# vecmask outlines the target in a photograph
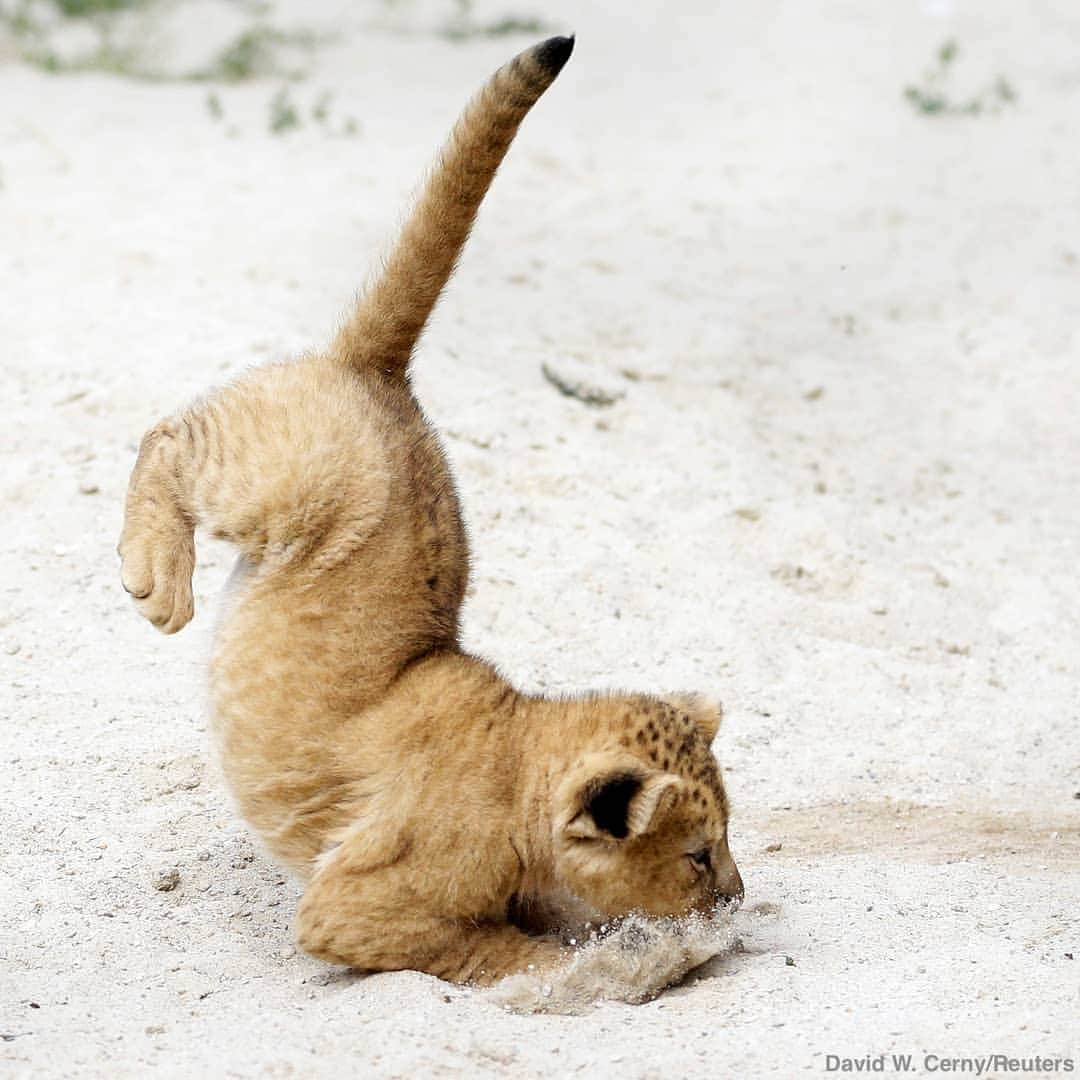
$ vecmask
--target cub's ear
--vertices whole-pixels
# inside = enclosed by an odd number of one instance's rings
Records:
[[[666,700],[675,708],[689,715],[706,741],[711,745],[717,734],[722,720],[722,708],[720,703],[698,693],[683,693],[668,696]]]
[[[603,754],[589,756],[566,780],[559,790],[562,831],[566,836],[581,839],[624,839],[645,834],[661,819],[662,813],[683,783],[679,776],[649,768],[632,757]]]

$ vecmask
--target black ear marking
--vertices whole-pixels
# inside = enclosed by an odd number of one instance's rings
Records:
[[[642,784],[641,778],[632,774],[623,774],[605,778],[599,785],[586,796],[584,810],[593,820],[597,828],[617,839],[625,839],[629,832],[629,807],[632,800],[640,791]]]

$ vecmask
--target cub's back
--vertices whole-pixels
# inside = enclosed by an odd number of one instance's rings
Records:
[[[410,394],[316,359],[252,372],[222,395],[218,411],[231,417],[246,450],[234,496],[265,524],[255,549],[247,553],[219,624],[211,670],[213,721],[229,779],[246,815],[271,834],[273,821],[326,796],[333,787],[333,746],[342,724],[378,700],[406,665],[431,650],[455,647],[467,573],[467,550],[456,494],[442,450]]]

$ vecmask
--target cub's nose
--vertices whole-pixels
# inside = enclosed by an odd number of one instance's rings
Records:
[[[729,853],[725,853],[724,858],[715,865],[714,895],[717,904],[729,911],[736,911],[744,899],[745,891],[741,876],[735,863]]]

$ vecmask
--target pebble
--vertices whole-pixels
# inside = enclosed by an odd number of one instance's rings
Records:
[[[610,406],[625,396],[625,391],[617,387],[601,385],[594,381],[595,373],[579,362],[566,358],[556,366],[546,363],[540,365],[544,378],[556,388],[562,395],[574,398],[589,406],[596,407]]]
[[[88,495],[98,494],[100,492],[100,488],[98,484],[91,481],[84,481],[79,484],[78,490],[81,494]]]
[[[156,890],[166,892],[174,890],[180,884],[180,874],[177,868],[171,868],[158,874],[153,881],[153,886]]]

